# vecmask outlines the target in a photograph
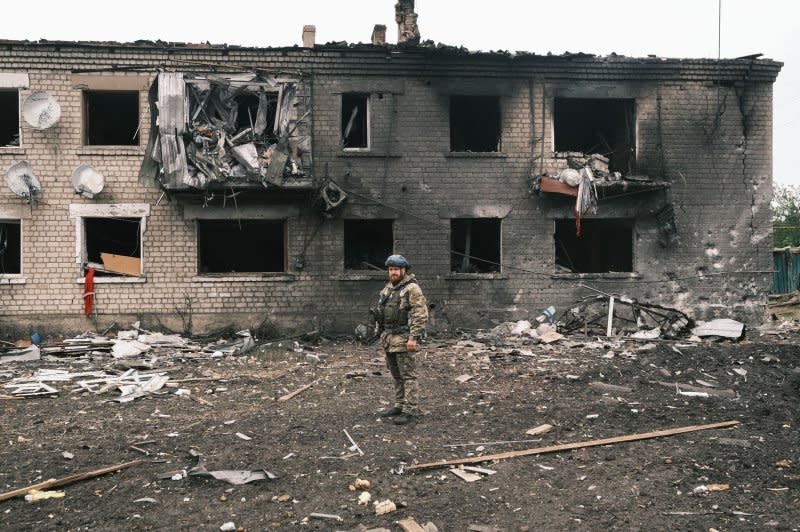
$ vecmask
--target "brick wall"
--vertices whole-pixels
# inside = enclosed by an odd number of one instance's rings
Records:
[[[29,73],[30,87],[21,91],[22,98],[39,89],[52,94],[61,105],[61,121],[50,130],[36,131],[22,122],[22,146],[0,149],[2,171],[21,160],[30,162],[44,187],[43,201],[23,211],[23,280],[0,279],[0,329],[84,331],[139,319],[147,326],[169,328],[199,332],[231,327],[273,326],[281,330],[350,330],[361,320],[383,282],[383,275],[344,271],[343,218],[393,218],[395,250],[409,258],[432,306],[432,322],[435,328],[488,327],[501,320],[530,318],[550,304],[562,309],[588,292],[580,283],[680,309],[697,318],[728,316],[753,322],[763,318],[770,281],[772,240],[769,218],[772,142],[772,83],[780,65],[770,61],[614,61],[595,58],[512,58],[488,54],[473,56],[413,49],[405,52],[373,47],[270,50],[14,44],[0,49],[1,71]],[[184,215],[185,206],[201,199],[159,200],[161,190],[139,184],[138,171],[151,128],[146,90],[140,90],[141,128],[138,148],[82,147],[82,94],[74,85],[74,71],[92,69],[113,77],[153,75],[159,65],[186,71],[185,62],[249,66],[277,72],[302,72],[312,108],[314,176],[334,179],[350,196],[339,217],[325,220],[307,197],[283,200],[296,208],[287,219],[287,274],[264,278],[212,278],[197,276],[196,221]],[[553,174],[566,162],[553,157],[553,97],[563,95],[621,94],[635,99],[639,173],[671,182],[669,190],[601,202],[596,218],[635,217],[635,274],[559,274],[554,263],[553,220],[570,213],[569,201],[556,196],[528,196],[528,179],[544,170]],[[76,261],[76,220],[69,217],[69,204],[142,203],[151,205],[143,241],[144,282],[98,284],[95,316],[84,319],[80,268]],[[450,154],[449,96],[461,92],[499,95],[502,112],[502,152],[489,154]],[[450,217],[478,215],[502,217],[502,272],[498,274],[450,274]],[[341,92],[370,93],[372,148],[367,153],[345,152],[339,142]],[[105,190],[93,200],[76,196],[68,178],[79,164],[91,164],[106,176]],[[653,211],[667,198],[673,200],[680,239],[673,247],[660,247]],[[22,201],[4,187],[0,192],[0,214],[17,209]],[[111,69],[126,65],[152,65],[133,73]]]

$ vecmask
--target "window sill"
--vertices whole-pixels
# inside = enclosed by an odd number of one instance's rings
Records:
[[[89,155],[116,156],[124,157],[129,156],[142,157],[144,154],[144,149],[138,145],[134,146],[124,145],[120,146],[112,145],[101,145],[99,146],[82,146],[77,149],[76,152],[78,156]]]
[[[508,275],[500,273],[455,273],[451,272],[445,276],[445,279],[450,280],[505,280],[509,279]]]
[[[27,280],[25,277],[13,275],[14,274],[7,274],[5,275],[0,275],[0,285],[22,285],[26,284]]]
[[[363,272],[356,273],[355,271],[352,272],[346,272],[338,277],[338,281],[374,281],[378,280],[383,281],[387,281],[387,275],[385,271]]]
[[[111,276],[107,277],[103,276],[101,277],[96,277],[92,280],[94,284],[140,284],[148,282],[146,276],[133,277],[121,276]],[[81,277],[76,280],[76,284],[85,284],[85,277]]]
[[[0,155],[26,155],[26,150],[24,147],[16,146],[0,146]]]
[[[260,274],[255,273],[251,274],[233,275],[229,274],[211,275],[207,274],[203,275],[197,275],[191,278],[191,282],[234,282],[293,282],[296,280],[295,275],[283,273],[268,273]]]
[[[446,158],[490,158],[506,158],[509,156],[505,153],[501,152],[471,152],[468,151],[464,152],[447,152],[445,155]]]
[[[604,272],[600,273],[553,273],[550,278],[557,279],[564,279],[568,280],[583,279],[641,279],[641,274],[636,272]]]
[[[403,154],[371,151],[369,149],[351,150],[345,149],[337,156],[341,158],[401,158]]]

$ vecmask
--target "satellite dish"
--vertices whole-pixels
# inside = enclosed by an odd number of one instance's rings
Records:
[[[77,193],[84,197],[91,199],[102,191],[104,187],[104,175],[89,165],[83,164],[76,169],[71,176],[70,180]]]
[[[57,123],[60,118],[61,112],[60,106],[54,97],[43,91],[37,91],[28,96],[25,100],[22,107],[22,112],[24,120],[35,129],[42,130],[50,128]]]
[[[25,160],[14,165],[7,171],[6,178],[6,183],[14,194],[25,199],[29,204],[40,195],[42,190],[41,185],[33,170],[32,166]]]

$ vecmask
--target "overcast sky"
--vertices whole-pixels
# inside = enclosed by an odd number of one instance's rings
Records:
[[[0,19],[0,39],[103,40],[126,42],[140,39],[254,46],[288,46],[300,44],[303,24],[316,25],[317,44],[335,41],[369,42],[374,24],[386,24],[388,42],[395,42],[397,36],[393,0],[235,0],[230,2],[203,0],[132,0],[120,3],[107,0],[41,0],[37,2],[4,2]],[[421,38],[477,50],[502,50],[560,54],[566,51],[605,55],[612,52],[628,56],[694,57],[713,58],[718,57],[718,0],[558,0],[554,2],[514,0],[416,0]],[[721,0],[721,58],[733,58],[756,53],[785,63],[774,88],[774,179],[779,183],[800,185],[800,170],[792,157],[800,147],[800,6],[795,0]]]

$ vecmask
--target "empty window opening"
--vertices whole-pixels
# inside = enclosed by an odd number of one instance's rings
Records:
[[[496,96],[450,96],[450,139],[452,152],[500,152],[501,125],[500,108],[500,99]]]
[[[369,97],[367,94],[342,94],[341,130],[343,144],[344,148],[369,148],[369,143],[368,101]]]
[[[555,152],[582,152],[586,154],[599,153],[609,158],[609,170],[629,174],[633,171],[635,142],[635,116],[633,99],[601,99],[555,98],[554,111]]]
[[[501,220],[496,218],[485,218],[481,219],[451,219],[451,271],[457,273],[485,273],[500,272],[501,244]]]
[[[236,110],[235,130],[237,132],[251,128],[257,134],[265,134],[269,140],[276,140],[274,133],[274,125],[276,117],[277,107],[277,94],[264,92],[260,93],[248,92],[239,93],[235,98]]]
[[[124,257],[129,257],[141,260],[141,218],[84,217],[83,221],[85,250],[84,257],[85,262],[99,266],[106,270],[118,268],[118,264],[104,264],[103,254],[109,254]],[[126,261],[122,259],[123,264],[121,269],[131,274],[141,275],[141,265],[133,261]],[[115,272],[108,271],[102,272],[99,268],[96,275],[114,275]],[[140,271],[131,271],[131,267]]]
[[[0,275],[7,274],[21,274],[21,223],[17,220],[0,220]]]
[[[200,274],[215,273],[253,273],[286,272],[286,241],[284,221],[262,220],[198,220],[198,266]]]
[[[556,264],[577,273],[633,272],[633,221],[624,219],[585,219],[581,219],[581,236],[576,235],[575,219],[563,219],[555,220],[555,246]]]
[[[344,245],[345,269],[356,270],[382,270],[386,259],[393,251],[393,235],[392,220],[377,219],[379,220],[344,220]]]
[[[86,145],[139,145],[139,91],[84,91],[84,105],[85,117],[84,128],[85,132],[84,139]]]
[[[0,90],[0,146],[19,146],[19,95],[18,90]]]

